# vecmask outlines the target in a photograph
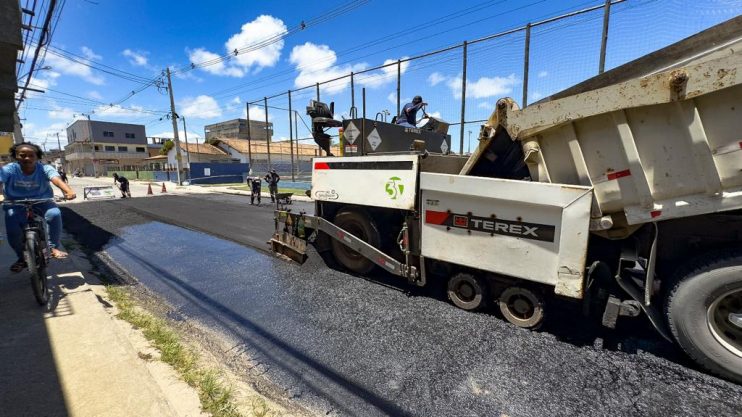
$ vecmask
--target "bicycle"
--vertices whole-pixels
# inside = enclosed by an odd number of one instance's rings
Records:
[[[33,205],[51,202],[65,201],[62,198],[56,197],[55,198],[10,200],[5,200],[2,205],[13,206],[25,206],[27,223],[24,225],[23,234],[24,241],[23,244],[23,256],[31,276],[30,278],[34,295],[39,305],[44,305],[48,302],[50,293],[47,278],[47,268],[51,254],[48,238],[48,232],[47,223],[45,217],[33,210]]]

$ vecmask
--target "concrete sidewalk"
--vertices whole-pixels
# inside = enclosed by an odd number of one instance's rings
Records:
[[[174,371],[157,361],[145,360],[154,351],[130,325],[113,317],[113,307],[104,300],[105,290],[93,275],[86,259],[74,252],[68,259],[52,261],[49,271],[53,294],[48,306],[42,307],[37,304],[32,292],[28,272],[11,273],[8,268],[17,258],[6,241],[0,247],[0,356],[0,416],[203,416],[196,392],[178,379]],[[0,235],[5,239],[5,224],[0,220]]]
[[[187,185],[179,186],[171,182],[165,182],[166,193],[161,192],[163,182],[132,180],[130,182],[130,190],[133,197],[147,196],[148,186],[151,183],[153,195],[182,194],[228,194],[249,196],[250,192],[230,188],[247,184],[238,184],[219,186],[211,186]],[[81,178],[70,178],[70,185],[76,186],[89,185],[113,185],[113,179],[105,177],[96,178],[90,177],[85,177]],[[296,201],[313,201],[304,194],[293,194],[292,199]],[[263,201],[267,200],[270,201],[270,196],[267,185],[263,185],[261,194]],[[120,195],[120,191],[116,190],[117,195]],[[81,199],[82,193],[78,193]]]

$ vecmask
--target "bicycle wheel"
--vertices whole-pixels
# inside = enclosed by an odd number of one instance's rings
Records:
[[[26,238],[24,256],[29,270],[32,287],[35,298],[39,305],[44,305],[48,302],[49,296],[49,290],[47,282],[46,269],[46,264],[42,250],[42,246],[39,243],[39,236],[37,232],[29,230],[26,234]]]

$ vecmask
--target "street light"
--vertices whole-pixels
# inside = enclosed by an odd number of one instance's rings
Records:
[[[17,80],[20,80],[27,76],[29,76],[32,72],[36,72],[44,70],[50,70],[53,68],[50,66],[45,66],[28,72],[22,76],[18,77]]]

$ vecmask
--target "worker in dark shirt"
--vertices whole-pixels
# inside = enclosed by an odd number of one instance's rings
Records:
[[[131,198],[131,194],[129,188],[129,183],[128,179],[122,176],[120,176],[116,173],[113,174],[114,184],[119,183],[118,187],[122,193],[122,194],[121,198],[125,198],[127,197]]]
[[[265,181],[268,183],[271,200],[273,202],[275,202],[277,191],[277,185],[280,180],[280,176],[277,174],[275,169],[271,169],[269,173],[264,177]]]
[[[250,194],[251,202],[252,206],[256,197],[258,201],[259,206],[261,202],[261,191],[262,181],[257,175],[256,177],[249,177],[248,179],[251,189],[251,196]]]
[[[410,127],[415,128],[417,122],[416,115],[419,110],[423,107],[427,105],[423,100],[421,96],[415,96],[411,103],[407,103],[403,108],[400,114],[396,119],[396,124],[401,125],[406,127]]]

